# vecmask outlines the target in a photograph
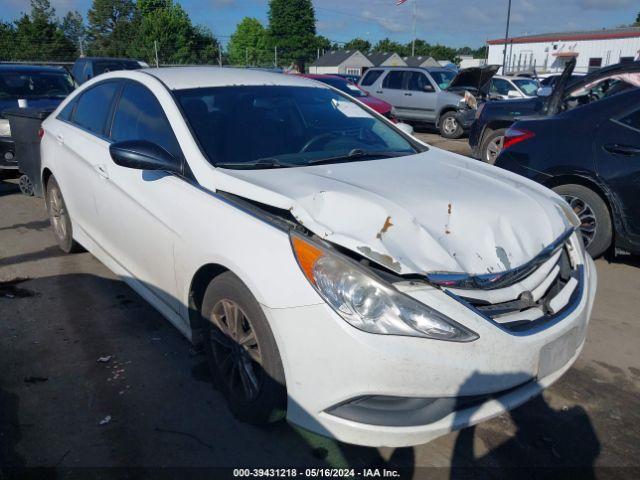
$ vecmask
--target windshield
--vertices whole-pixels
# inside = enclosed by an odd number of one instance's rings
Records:
[[[54,97],[65,98],[74,88],[73,81],[69,75],[62,72],[58,73],[52,72],[5,72],[0,74],[0,98],[23,98]]]
[[[440,89],[446,89],[456,75],[456,73],[452,71],[429,71],[431,76]]]
[[[524,78],[520,79],[512,79],[512,81],[519,89],[525,93],[525,95],[531,96],[536,95],[537,91],[539,87],[538,82],[532,79]]]
[[[312,163],[371,159],[405,155],[416,153],[419,146],[415,146],[399,132],[338,92],[324,88],[280,86],[243,86],[202,88],[176,91],[176,95],[185,115],[206,155],[214,165],[232,168],[270,168],[274,166],[304,166]]]
[[[356,98],[364,97],[368,95],[362,90],[355,85],[343,79],[326,77],[324,78],[319,78],[315,79],[340,90]]]

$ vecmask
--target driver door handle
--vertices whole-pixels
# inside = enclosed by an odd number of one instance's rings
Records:
[[[382,90],[378,90],[377,92],[376,90],[376,93],[381,94],[384,92]]]
[[[406,96],[412,96],[412,93],[406,92],[403,94]]]
[[[62,145],[63,143],[64,145],[64,138],[62,134],[57,134],[56,137],[55,136],[57,142]]]
[[[95,169],[100,177],[104,179],[108,179],[109,177],[108,171],[104,165],[98,164],[99,165],[95,165]]]
[[[627,156],[631,156],[640,155],[640,147],[636,147],[627,145],[611,144],[606,144],[604,147],[605,150],[611,153],[621,155]]]

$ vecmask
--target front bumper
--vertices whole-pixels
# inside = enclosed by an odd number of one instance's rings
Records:
[[[475,117],[476,110],[475,110],[469,108],[459,109],[455,118],[465,131],[470,130],[473,124]]]
[[[0,169],[6,169],[17,170],[18,166],[17,159],[15,155],[15,145],[14,140],[10,137],[0,137]]]
[[[417,338],[369,334],[353,328],[340,318],[325,304],[283,309],[264,308],[279,346],[287,381],[288,401],[288,421],[301,427],[341,441],[360,445],[400,447],[425,443],[450,432],[490,419],[527,401],[557,380],[573,363],[582,349],[595,294],[596,279],[594,262],[588,257],[585,261],[585,284],[584,293],[577,307],[562,321],[540,332],[530,335],[519,336],[503,331],[437,289],[411,293],[416,299],[422,296],[441,311],[478,333],[481,337],[472,343],[457,343]],[[377,396],[460,399],[486,395],[488,400],[470,406],[462,400],[462,406],[431,423],[399,426],[386,425],[379,421],[374,424],[354,421],[331,414],[335,407],[360,397]],[[557,353],[549,352],[549,346],[564,343],[560,363],[549,369],[546,357]],[[542,377],[539,370],[544,362],[546,371]],[[561,340],[570,337],[570,344]]]

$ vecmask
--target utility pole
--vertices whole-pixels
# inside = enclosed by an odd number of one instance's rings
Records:
[[[278,45],[274,46],[274,68],[278,68],[278,55],[277,46]]]
[[[503,57],[502,74],[505,75],[506,63],[507,46],[509,35],[510,17],[512,0],[508,0],[508,7],[506,27],[506,31],[504,44]]]
[[[220,67],[222,67],[222,50],[220,44],[218,46],[218,62]]]
[[[154,42],[155,58],[156,68],[159,68],[158,49],[157,46],[157,42],[155,39]]]
[[[245,67],[249,66],[248,65],[248,47],[245,47]]]
[[[83,42],[83,37],[81,36],[78,38],[79,42],[79,46],[80,56],[81,58],[84,57]]]
[[[413,30],[412,47],[412,51],[411,55],[415,57],[415,50],[416,32],[416,28],[417,8],[417,0],[413,0]]]

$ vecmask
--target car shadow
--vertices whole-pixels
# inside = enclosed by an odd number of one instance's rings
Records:
[[[21,282],[21,286],[36,295],[0,298],[0,309],[6,313],[5,326],[14,338],[5,345],[0,363],[0,432],[10,432],[1,438],[0,465],[14,472],[24,466],[43,466],[62,476],[66,469],[78,466],[112,466],[128,469],[141,466],[264,467],[320,467],[397,470],[404,479],[434,473],[427,467],[419,467],[415,448],[378,449],[348,445],[281,422],[260,429],[235,420],[219,390],[210,387],[211,379],[201,345],[191,346],[164,318],[122,281],[85,273],[50,276]],[[584,478],[591,478],[593,463],[599,452],[599,442],[586,412],[580,407],[555,411],[541,396],[508,414],[516,428],[514,435],[489,435],[490,429],[471,427],[457,433],[449,472],[451,478],[473,478],[505,469],[527,467],[561,468],[578,465]],[[516,373],[493,376],[477,373],[472,375],[459,390],[462,395],[483,382],[509,384],[523,376]],[[480,455],[476,455],[474,444],[479,440],[488,448]],[[28,418],[32,424],[25,434],[18,426]],[[274,382],[257,364],[258,373],[265,382]],[[33,323],[29,319],[46,318],[46,322]]]

